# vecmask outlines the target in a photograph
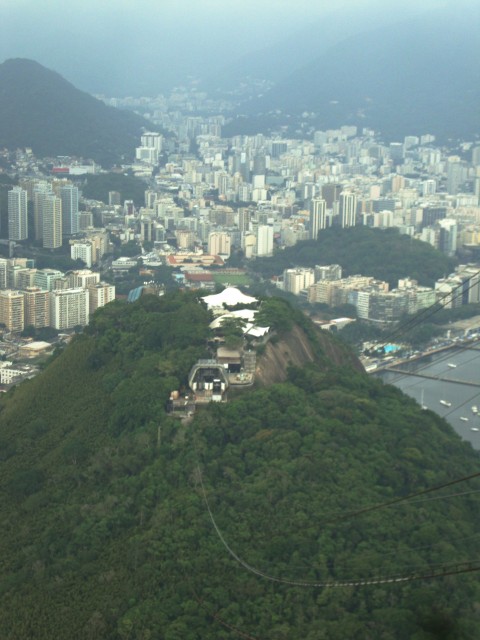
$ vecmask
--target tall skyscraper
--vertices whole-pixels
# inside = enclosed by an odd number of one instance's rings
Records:
[[[323,199],[316,198],[311,201],[310,214],[310,238],[315,240],[318,238],[318,234],[321,229],[327,228],[327,224],[326,201]]]
[[[351,227],[356,225],[356,220],[357,196],[350,192],[343,192],[340,196],[340,223],[342,228]]]
[[[61,199],[62,213],[62,235],[67,236],[78,233],[79,228],[78,193],[78,188],[73,185],[66,185],[58,188],[58,195]]]
[[[42,204],[43,224],[43,247],[53,249],[61,247],[62,243],[62,202],[60,198],[52,194],[44,196]]]
[[[28,238],[28,226],[27,203],[27,191],[19,187],[15,187],[8,192],[8,236],[10,240],[24,240]]]

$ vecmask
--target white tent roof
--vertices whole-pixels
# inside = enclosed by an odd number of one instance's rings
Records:
[[[256,310],[246,309],[242,309],[238,310],[235,310],[231,312],[225,313],[218,317],[213,321],[209,325],[210,329],[216,329],[220,327],[226,319],[231,318],[238,318],[246,321],[247,322],[254,323],[254,318],[257,312]]]
[[[222,293],[203,297],[202,299],[207,305],[209,309],[216,307],[223,307],[223,305],[230,306],[234,306],[238,304],[243,304],[248,305],[259,301],[255,298],[244,294],[235,287],[228,287],[221,292]]]

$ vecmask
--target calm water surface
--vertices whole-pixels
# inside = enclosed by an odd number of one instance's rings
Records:
[[[419,375],[403,375],[399,373],[385,371],[374,375],[386,382],[395,385],[418,402],[425,405],[430,409],[446,419],[453,427],[457,433],[470,442],[476,449],[480,449],[480,352],[472,349],[463,349],[459,347],[455,347],[431,356],[426,356],[415,361],[400,365],[400,367],[414,373],[440,377],[446,380],[434,380],[423,378]],[[439,400],[444,400],[451,403],[450,407],[443,406]],[[479,414],[475,415],[471,409],[476,405],[479,409]],[[470,386],[464,382],[475,382],[478,386]],[[479,431],[472,431],[472,427],[479,429]],[[459,382],[447,382],[454,379]],[[457,366],[449,368],[449,364]]]

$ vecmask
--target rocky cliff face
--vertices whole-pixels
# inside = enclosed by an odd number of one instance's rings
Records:
[[[313,361],[317,358],[315,351],[308,337],[300,327],[295,326],[292,330],[277,340],[271,340],[266,344],[264,353],[258,356],[255,376],[256,384],[267,385],[285,381],[289,366],[301,367]],[[361,372],[364,368],[352,352],[338,343],[326,332],[316,328],[319,340],[327,366],[350,366]]]

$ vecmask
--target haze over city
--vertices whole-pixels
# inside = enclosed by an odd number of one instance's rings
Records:
[[[402,3],[359,0],[346,0],[334,3],[326,2],[249,0],[238,2],[180,0],[176,3],[125,0],[97,2],[87,1],[68,5],[58,0],[41,2],[4,0],[0,5],[0,60],[15,57],[31,58],[59,72],[80,88],[95,93],[120,96],[155,93],[186,81],[188,77],[209,78],[248,54],[257,53],[257,71],[261,77],[263,51],[273,45],[289,44],[282,53],[281,45],[276,53],[279,71],[293,55],[299,68],[328,45],[345,39],[354,34],[397,23],[424,14],[426,22],[442,13],[468,16],[476,6],[475,0],[465,0],[459,3],[448,0],[429,0],[420,4],[411,0]]]

